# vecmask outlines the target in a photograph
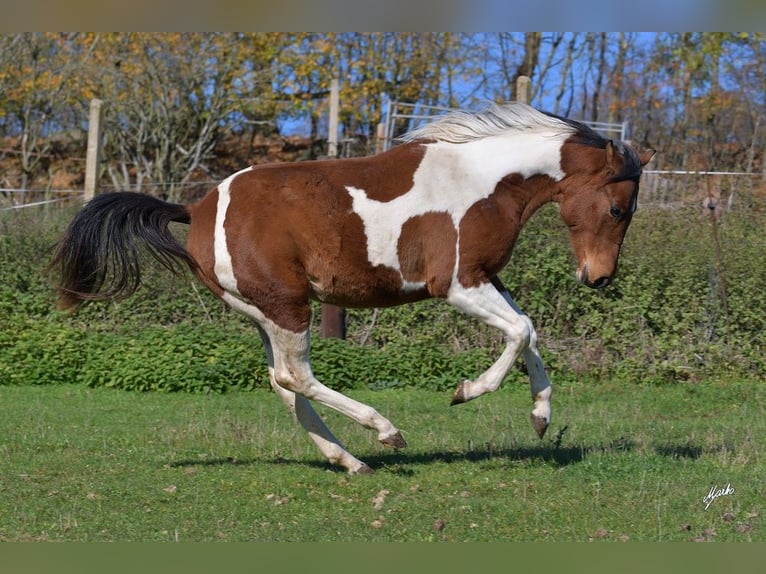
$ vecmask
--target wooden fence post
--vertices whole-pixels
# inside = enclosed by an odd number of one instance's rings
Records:
[[[345,315],[345,309],[334,305],[326,304],[322,304],[321,327],[321,336],[324,338],[336,338],[345,339],[346,334]],[[331,83],[330,106],[328,142],[328,156],[333,157],[338,157],[338,126],[339,104],[339,81],[336,77]]]
[[[527,76],[522,75],[517,78],[516,83],[516,99],[517,101],[525,104],[529,104],[529,95],[530,91],[531,79]]]
[[[90,102],[88,134],[86,157],[85,177],[84,188],[84,201],[87,202],[93,198],[98,192],[98,176],[101,147],[101,137],[100,126],[102,115],[102,101],[94,98]]]
[[[339,104],[339,80],[335,78],[331,80],[330,99],[330,104],[328,132],[328,157],[338,157],[338,126]]]
[[[385,123],[382,122],[377,125],[376,136],[375,153],[379,153],[386,150],[386,142],[387,132]]]

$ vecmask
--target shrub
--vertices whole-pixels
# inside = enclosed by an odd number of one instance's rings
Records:
[[[690,380],[716,373],[762,375],[766,369],[762,334],[766,328],[766,266],[766,237],[763,233],[763,214],[756,211],[727,214],[717,229],[723,260],[718,264],[710,220],[689,209],[640,209],[626,238],[617,281],[602,292],[581,287],[574,279],[574,265],[567,233],[554,207],[542,209],[523,230],[511,261],[500,276],[537,327],[543,358],[555,382],[581,377],[659,383]],[[27,214],[0,214],[0,384],[82,383],[138,390],[214,392],[268,385],[266,362],[258,334],[247,320],[229,309],[188,276],[174,279],[147,260],[145,286],[126,302],[93,304],[72,317],[55,311],[52,288],[44,273],[51,247],[73,213],[73,209]],[[463,315],[439,300],[380,310],[348,310],[347,319],[348,341],[320,339],[316,323],[312,343],[312,364],[318,379],[337,389],[406,386],[445,391],[485,370],[504,348],[499,332]],[[508,378],[525,380],[516,370]]]

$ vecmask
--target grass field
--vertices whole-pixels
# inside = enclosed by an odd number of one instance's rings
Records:
[[[766,541],[763,508],[766,492],[766,387],[751,380],[709,380],[698,384],[646,385],[560,385],[554,389],[554,420],[544,441],[539,441],[528,423],[529,399],[527,386],[514,385],[465,405],[449,407],[449,394],[412,390],[356,391],[348,393],[375,406],[401,428],[410,445],[399,453],[379,447],[372,434],[332,412],[322,411],[329,425],[351,450],[377,470],[370,476],[349,476],[328,466],[273,393],[260,390],[219,395],[138,393],[70,385],[0,386],[0,540],[129,541],[589,541]],[[725,489],[728,484],[735,490],[706,504],[703,500],[713,487]]]

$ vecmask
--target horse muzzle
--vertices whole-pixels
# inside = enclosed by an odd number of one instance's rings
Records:
[[[578,280],[586,286],[593,289],[597,289],[605,287],[611,283],[612,279],[612,275],[601,275],[592,279],[587,263],[577,269],[576,274]]]

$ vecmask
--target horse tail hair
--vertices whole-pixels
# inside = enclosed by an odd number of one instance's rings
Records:
[[[49,268],[60,277],[57,287],[59,308],[74,310],[91,301],[126,298],[135,292],[141,283],[140,253],[144,251],[173,273],[181,273],[184,264],[194,272],[199,268],[196,261],[171,233],[168,223],[173,222],[188,224],[192,221],[187,206],[167,202],[145,194],[126,192],[115,192],[96,196],[79,211],[58,243]]]

